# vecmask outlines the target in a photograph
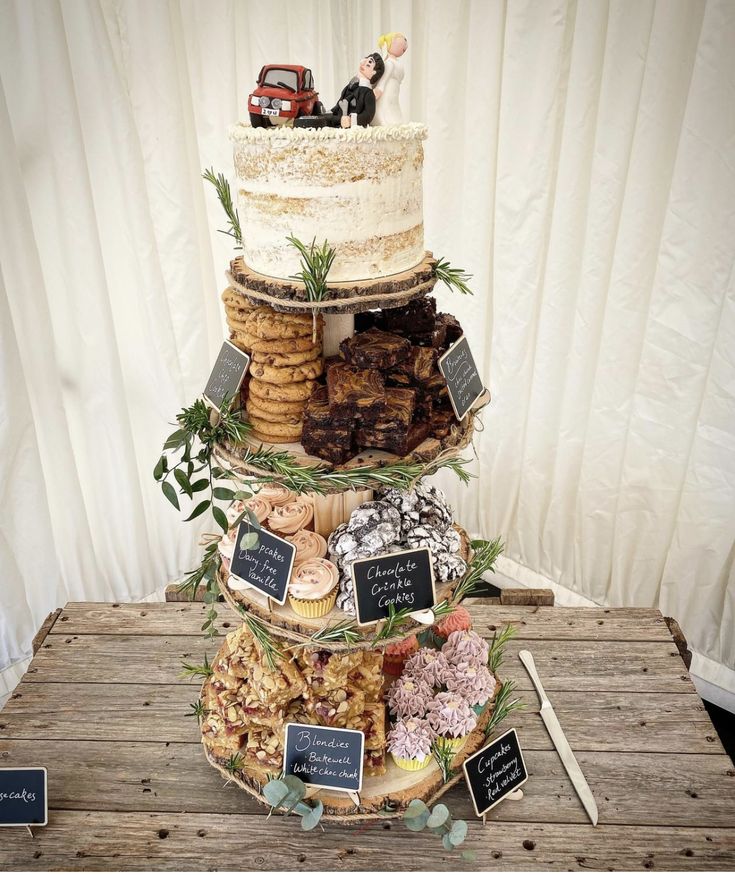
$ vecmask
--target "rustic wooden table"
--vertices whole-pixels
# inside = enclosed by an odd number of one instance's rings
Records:
[[[453,815],[471,822],[466,847],[477,854],[473,864],[443,850],[435,835],[409,832],[400,821],[347,826],[327,824],[324,832],[301,833],[297,819],[272,818],[248,796],[224,781],[205,761],[194,720],[186,715],[199,687],[180,678],[181,660],[213,656],[217,645],[200,638],[203,604],[70,604],[54,618],[23,681],[0,714],[0,766],[46,765],[49,773],[50,822],[31,838],[23,828],[0,830],[0,869],[283,869],[287,870],[536,869],[735,869],[735,773],[658,611],[508,607],[473,603],[477,631],[485,634],[510,621],[518,626],[519,636],[509,647],[501,676],[514,679],[528,707],[502,726],[516,725],[530,775],[521,802],[503,802],[490,813],[485,828],[474,816],[463,782],[444,797]],[[538,716],[538,700],[516,653],[523,647],[532,650],[542,679],[598,803],[600,824],[592,828]]]

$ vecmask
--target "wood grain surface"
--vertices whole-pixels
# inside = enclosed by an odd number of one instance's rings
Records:
[[[438,869],[735,869],[735,774],[659,612],[639,609],[580,609],[487,605],[477,600],[470,606],[478,631],[488,637],[511,621],[519,634],[508,648],[501,675],[515,681],[525,708],[502,727],[516,726],[530,776],[521,802],[503,802],[490,812],[485,828],[475,817],[463,782],[444,797],[453,815],[470,823],[466,848],[476,855],[471,863],[443,850],[435,835],[410,833],[399,820],[346,826],[329,823],[324,832],[301,833],[297,819],[265,818],[267,811],[213,770],[204,758],[195,721],[186,714],[200,684],[181,677],[181,662],[214,655],[218,646],[199,637],[205,606],[191,603],[111,604],[69,604],[56,616],[23,680],[0,713],[0,766],[46,765],[49,770],[49,826],[35,830],[34,840],[23,829],[5,829],[0,844],[0,867],[9,870],[195,869],[397,870]],[[538,699],[516,655],[523,646],[533,651],[540,675],[598,803],[601,824],[591,827],[538,715]],[[232,629],[237,621],[223,613],[219,623]]]

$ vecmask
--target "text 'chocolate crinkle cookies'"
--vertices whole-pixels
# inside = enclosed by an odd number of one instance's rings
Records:
[[[322,343],[323,321],[321,315],[315,319],[309,314],[280,313],[266,306],[244,308],[227,290],[223,295],[232,342],[252,355],[245,405],[255,439],[270,443],[287,443],[299,441],[301,437],[304,409],[317,380],[323,373]]]

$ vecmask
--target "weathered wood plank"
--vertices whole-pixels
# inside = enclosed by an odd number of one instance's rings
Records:
[[[101,635],[49,635],[23,679],[27,682],[145,683],[189,683],[179,677],[183,660],[200,660],[205,650],[212,654],[213,644],[195,636]],[[549,640],[532,647],[537,667],[547,692],[562,691],[694,692],[694,687],[673,643],[607,642],[603,648],[595,642]],[[508,646],[506,659],[501,671],[502,677],[514,680],[522,691],[532,688],[528,676],[517,657],[517,651],[529,643],[514,639]]]
[[[266,842],[260,818],[238,815],[200,815],[59,811],[52,813],[48,827],[37,830],[34,841],[22,830],[4,830],[0,862],[7,870],[209,870],[213,869],[335,871],[496,870],[593,870],[598,869],[727,870],[735,867],[735,829],[673,828],[535,824],[503,824],[485,828],[473,821],[464,847],[475,852],[476,858],[471,864],[462,860],[458,852],[446,853],[434,835],[410,832],[398,822],[352,827],[327,826],[327,833],[301,833],[296,821],[274,817],[269,823]]]
[[[34,655],[42,644],[47,636],[50,632],[61,613],[61,609],[57,609],[48,614],[48,615],[35,635],[32,642],[32,651]]]
[[[0,738],[91,740],[99,738],[99,721],[104,723],[106,738],[123,741],[152,741],[197,742],[199,737],[194,721],[182,719],[198,692],[198,686],[133,684],[21,683],[0,715]],[[668,693],[641,695],[618,692],[599,692],[592,696],[586,693],[560,691],[554,695],[554,706],[572,747],[576,750],[718,754],[724,751],[698,695]],[[534,691],[520,691],[518,696],[528,707],[514,714],[510,723],[517,727],[524,749],[552,750],[552,744],[538,714],[538,699]],[[95,714],[95,721],[79,720],[80,714]]]
[[[224,789],[221,775],[209,766],[198,744],[185,743],[111,742],[106,740],[93,742],[57,741],[43,752],[42,762],[49,770],[49,801],[52,808],[94,810],[265,813],[250,796],[231,785]],[[735,804],[735,774],[728,756],[584,752],[576,754],[597,801],[601,823],[730,827]],[[584,823],[588,819],[555,751],[524,750],[529,776],[522,801],[505,804],[492,811],[492,820],[517,822]],[[0,739],[0,758],[6,767],[39,764],[39,749],[36,741]],[[454,817],[473,817],[467,790],[461,783],[446,796]],[[651,804],[651,794],[655,786],[655,805]]]
[[[488,605],[481,599],[473,599],[466,602],[474,618],[478,632],[491,638],[494,630],[510,623],[518,626],[518,637],[527,640],[647,641],[669,643],[672,639],[662,616],[656,609],[624,609],[539,607]],[[157,602],[131,604],[69,603],[64,609],[52,633],[56,635],[86,634],[199,635],[205,612],[204,604],[188,602],[174,603]],[[220,620],[234,628],[238,623],[237,616],[220,606]]]

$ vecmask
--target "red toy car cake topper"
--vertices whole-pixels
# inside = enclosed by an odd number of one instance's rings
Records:
[[[313,78],[311,70],[302,66],[282,64],[272,64],[263,67],[258,76],[256,89],[249,95],[248,106],[252,127],[267,127],[273,124],[282,124],[301,116],[321,115],[324,110],[314,86]]]

